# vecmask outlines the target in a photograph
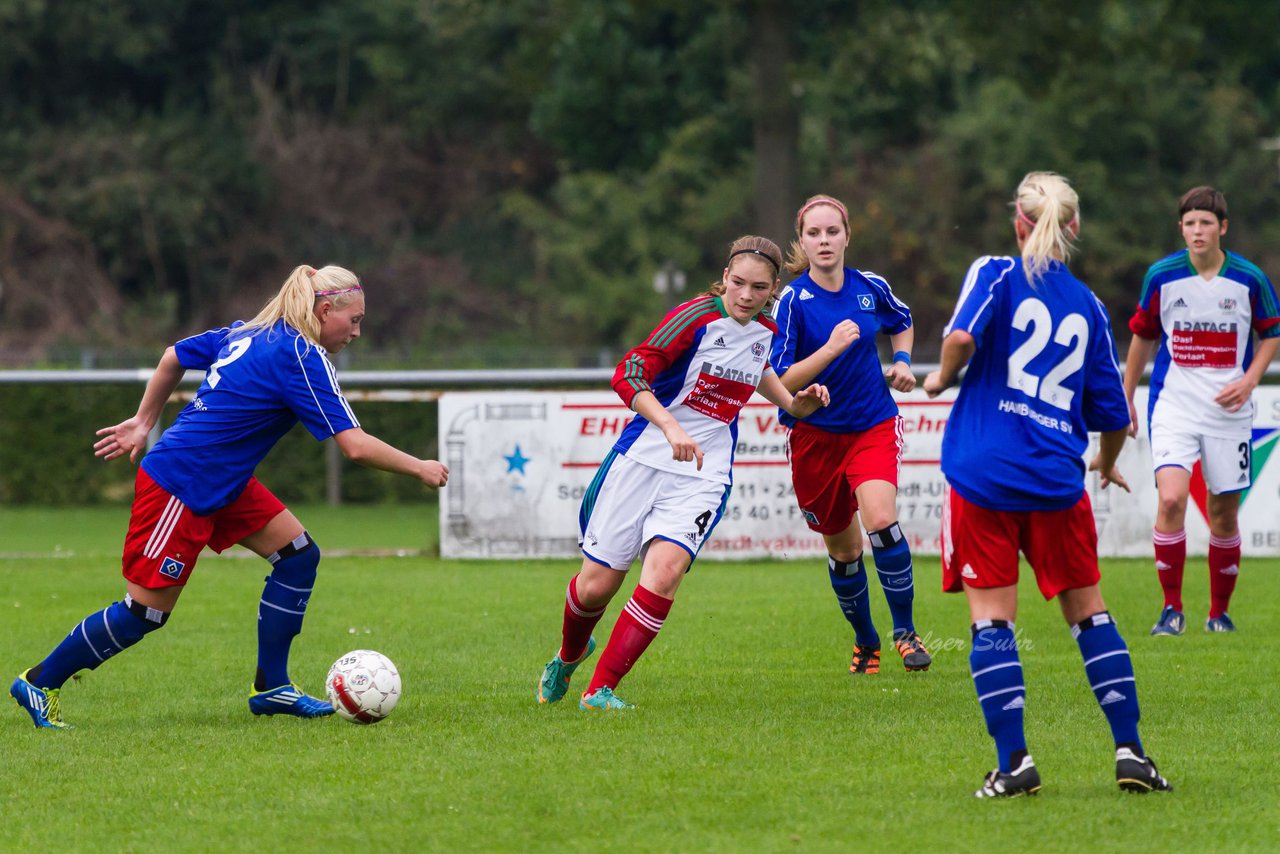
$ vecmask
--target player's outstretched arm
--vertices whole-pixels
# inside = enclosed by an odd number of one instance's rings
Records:
[[[797,418],[804,418],[830,403],[828,387],[815,383],[797,392],[793,396],[781,379],[771,372],[767,372],[762,379],[758,389],[761,395],[775,405]]]
[[[1103,490],[1113,483],[1127,492],[1131,492],[1130,486],[1116,467],[1117,458],[1129,434],[1128,428],[1100,433],[1100,450],[1090,464],[1089,470],[1101,473],[1101,486]]]
[[[964,330],[953,330],[943,341],[939,369],[928,374],[923,383],[923,388],[932,399],[957,382],[961,370],[965,367],[976,350],[976,344],[972,335]]]
[[[165,352],[148,382],[138,409],[134,416],[118,424],[100,429],[95,434],[101,438],[94,445],[94,455],[109,461],[127,453],[131,461],[136,463],[140,453],[146,445],[147,435],[158,420],[166,402],[177,387],[185,372],[176,355],[175,349],[171,346]]]
[[[394,447],[357,427],[334,434],[335,441],[346,458],[354,462],[367,467],[415,477],[428,487],[439,488],[447,483],[449,471],[447,466],[436,460],[419,459]]]

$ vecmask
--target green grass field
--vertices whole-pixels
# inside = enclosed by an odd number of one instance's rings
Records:
[[[1079,653],[1053,605],[1040,602],[1028,584],[1018,625],[1028,686],[1027,731],[1045,785],[1040,797],[1007,802],[977,802],[970,794],[995,762],[967,670],[967,617],[963,597],[939,594],[937,560],[918,559],[918,627],[932,637],[936,663],[928,673],[906,674],[891,652],[879,677],[852,678],[847,672],[850,636],[817,563],[700,563],[685,583],[661,636],[618,692],[639,707],[629,714],[588,714],[571,702],[539,708],[534,683],[557,644],[564,585],[576,562],[452,562],[426,556],[327,558],[293,660],[294,679],[316,692],[332,659],[354,647],[376,648],[397,661],[406,692],[392,718],[371,728],[341,720],[253,719],[245,704],[255,660],[255,611],[266,564],[206,555],[168,627],[64,689],[63,708],[72,732],[37,731],[12,702],[0,719],[0,797],[10,818],[0,850],[164,850],[589,851],[1114,850],[1274,850],[1280,837],[1275,790],[1280,739],[1273,716],[1280,607],[1280,561],[1247,561],[1233,612],[1242,631],[1230,637],[1202,633],[1208,573],[1194,558],[1187,572],[1188,634],[1179,640],[1148,637],[1160,600],[1146,561],[1108,561],[1102,587],[1133,652],[1144,716],[1143,741],[1177,788],[1171,795],[1127,796],[1114,786],[1110,734],[1083,676]],[[117,551],[128,510],[52,511],[0,509],[0,553],[0,579],[6,679],[42,657],[79,618],[121,596]],[[323,546],[333,551],[379,548],[431,549],[436,534],[430,508],[299,509]],[[620,607],[619,598],[596,633],[602,644]],[[876,621],[887,628],[887,609],[877,596]]]

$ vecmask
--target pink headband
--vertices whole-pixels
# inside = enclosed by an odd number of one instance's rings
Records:
[[[362,286],[358,284],[352,287],[341,289],[326,291],[314,292],[315,297],[331,296],[354,292],[358,291],[362,291]]]
[[[1015,201],[1016,218],[1032,230],[1036,227],[1036,222],[1031,220],[1024,212],[1021,207],[1019,202]],[[1077,213],[1067,225],[1067,227],[1077,223],[1079,218]]]
[[[798,232],[802,225],[804,214],[810,209],[816,206],[825,204],[835,207],[840,213],[845,222],[849,221],[847,211],[841,203],[833,199],[824,197],[811,200],[802,207],[797,214],[796,221],[796,228]]]

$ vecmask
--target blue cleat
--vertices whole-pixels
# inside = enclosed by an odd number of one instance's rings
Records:
[[[10,693],[20,707],[28,712],[37,728],[54,728],[58,729],[71,728],[61,719],[60,708],[60,689],[47,689],[34,686],[26,680],[29,669],[16,678],[10,689]]]
[[[1205,626],[1205,631],[1213,633],[1229,632],[1233,632],[1237,629],[1228,614],[1224,612],[1220,617],[1207,619]]]
[[[584,694],[580,702],[580,709],[598,711],[631,710],[635,708],[634,704],[628,703],[615,696],[609,686],[603,686],[590,694]]]
[[[308,696],[297,685],[289,684],[265,691],[251,693],[248,702],[250,711],[255,715],[289,715],[302,718],[317,718],[334,714],[335,709],[329,702]]]
[[[569,686],[570,678],[580,664],[590,657],[596,648],[595,637],[590,637],[585,652],[574,662],[564,662],[557,653],[545,668],[537,689],[537,699],[540,704],[557,702],[563,698]]]
[[[1185,617],[1181,611],[1174,610],[1172,606],[1165,606],[1160,615],[1159,619],[1150,632],[1151,636],[1179,636],[1183,634],[1185,629]]]

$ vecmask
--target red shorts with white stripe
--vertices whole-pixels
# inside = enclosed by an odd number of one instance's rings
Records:
[[[198,516],[151,478],[140,466],[135,483],[135,496],[123,553],[123,575],[129,581],[150,589],[185,585],[203,548],[207,546],[219,553],[260,530],[286,507],[255,478],[251,478],[242,493],[229,505],[207,516]]]
[[[900,416],[894,416],[862,432],[845,434],[833,433],[799,422],[789,431],[787,445],[796,500],[810,529],[822,534],[835,535],[848,528],[858,507],[855,489],[868,480],[883,480],[897,486],[903,443]]]
[[[1093,586],[1099,582],[1096,527],[1087,491],[1074,506],[1063,510],[1014,512],[988,509],[973,505],[948,486],[943,505],[942,536],[943,540],[942,579],[944,592],[960,592],[965,586],[986,589],[1016,585],[1019,578],[1019,552],[1024,553],[1034,572],[1040,592],[1047,601],[1065,590]]]

